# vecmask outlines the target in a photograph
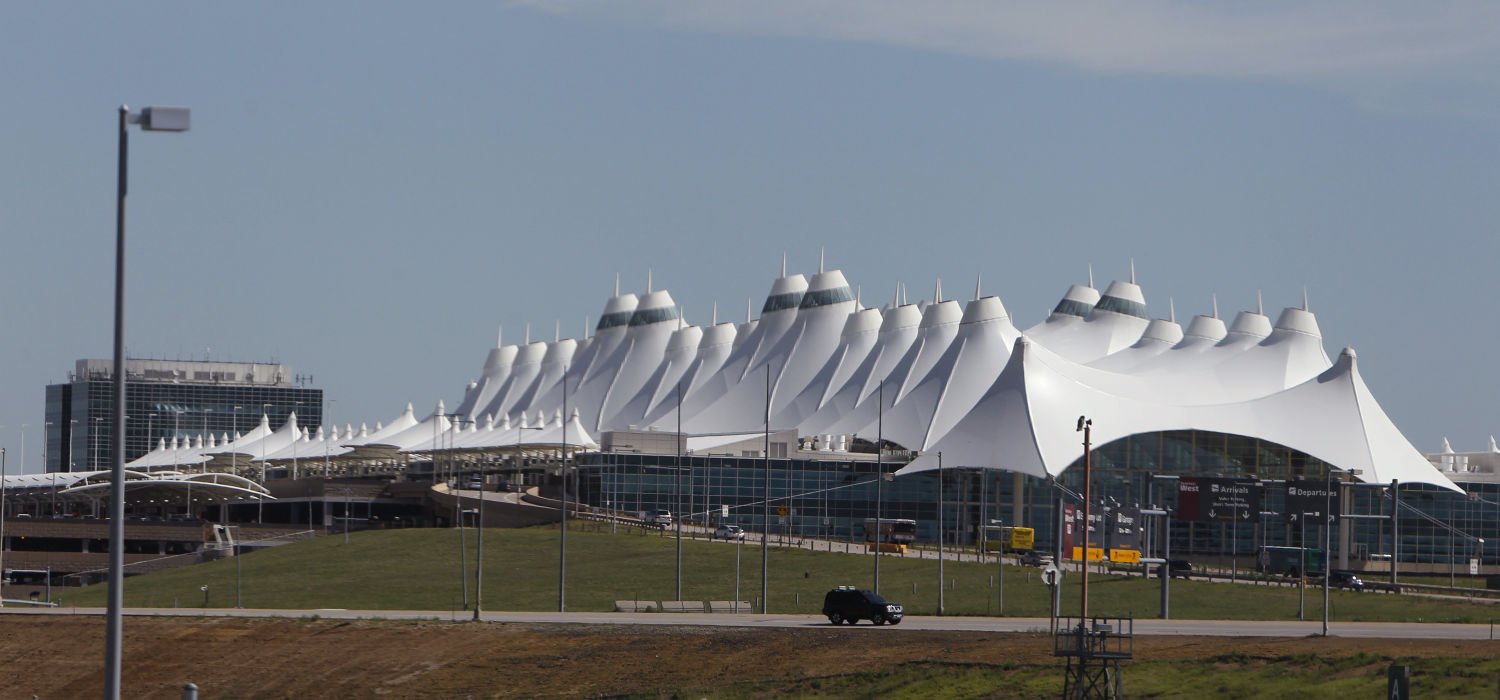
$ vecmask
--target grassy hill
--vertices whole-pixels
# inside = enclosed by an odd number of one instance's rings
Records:
[[[246,608],[462,610],[463,593],[460,584],[460,531],[451,529],[411,529],[356,533],[346,545],[341,535],[263,550],[239,557],[243,602]],[[567,606],[570,611],[610,611],[616,600],[675,600],[675,545],[670,533],[611,532],[606,529],[569,529]],[[485,610],[542,611],[557,610],[558,528],[486,529],[484,599]],[[772,548],[768,559],[771,613],[818,613],[824,591],[839,585],[872,586],[874,560],[867,554],[818,553]],[[1174,619],[1296,619],[1297,589],[1176,581],[1171,585]],[[199,607],[206,603],[209,608],[235,605],[236,561],[230,559],[126,579],[126,607]],[[1337,620],[1407,620],[1487,622],[1497,610],[1486,604],[1367,593],[1333,592],[1333,616]],[[733,600],[735,544],[685,540],[683,544],[683,600]],[[881,592],[917,616],[937,612],[937,562],[888,555],[881,562]],[[947,562],[945,612],[955,615],[991,615],[997,613],[996,564]],[[1155,617],[1158,611],[1159,580],[1095,575],[1091,577],[1091,613]],[[1035,568],[1005,567],[1004,614],[1012,616],[1047,616],[1048,594]],[[740,600],[759,599],[761,551],[757,543],[746,542],[741,549]],[[105,605],[104,585],[56,591],[64,606]],[[465,530],[469,596],[473,595],[475,529]],[[1063,591],[1064,615],[1077,609],[1078,576],[1070,576]],[[1308,619],[1321,617],[1321,589],[1308,588]]]

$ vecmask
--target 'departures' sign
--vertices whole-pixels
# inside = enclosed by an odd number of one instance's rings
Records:
[[[1255,521],[1262,509],[1263,487],[1257,480],[1208,477],[1181,477],[1178,481],[1178,498],[1177,519],[1183,521],[1199,521],[1232,520]]]
[[[1289,520],[1295,523],[1304,512],[1312,520],[1322,520],[1327,512],[1328,521],[1335,520],[1340,510],[1340,493],[1337,482],[1328,482],[1312,480],[1291,480],[1286,483],[1287,490],[1285,514]]]

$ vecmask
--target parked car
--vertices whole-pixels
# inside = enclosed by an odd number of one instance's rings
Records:
[[[510,481],[501,481],[496,484],[496,492],[511,492],[516,490]]]
[[[1019,563],[1024,566],[1044,567],[1053,564],[1053,557],[1038,550],[1030,550],[1020,557]]]
[[[1193,566],[1188,560],[1169,560],[1166,564],[1159,564],[1156,569],[1156,574],[1159,578],[1164,576],[1165,571],[1170,571],[1171,577],[1187,578],[1191,576],[1194,572]]]
[[[484,486],[484,480],[480,477],[471,477],[465,481],[464,490],[482,490]]]
[[[859,620],[868,619],[875,625],[898,624],[903,617],[903,605],[888,601],[871,591],[847,587],[839,587],[828,592],[825,596],[822,612],[832,624],[856,624]]]
[[[673,514],[668,510],[662,509],[649,511],[643,519],[645,524],[660,527],[667,527],[673,524]]]
[[[1332,587],[1357,591],[1364,591],[1365,584],[1356,573],[1348,571],[1332,571],[1328,583]]]
[[[734,525],[721,525],[713,532],[712,539],[722,539],[728,541],[738,540],[743,541],[747,535],[741,526]]]

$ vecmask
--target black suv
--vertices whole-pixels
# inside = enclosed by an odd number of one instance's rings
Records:
[[[899,624],[903,616],[903,607],[899,604],[893,603],[870,591],[857,589],[850,587],[840,587],[826,593],[822,611],[832,624],[846,623],[852,625],[863,619],[870,619],[875,625],[892,624]]]
[[[1171,560],[1165,564],[1157,564],[1156,574],[1158,578],[1163,577],[1167,571],[1170,571],[1170,575],[1175,578],[1189,578],[1194,572],[1192,564],[1186,560]]]
[[[1330,575],[1329,584],[1333,587],[1358,591],[1364,591],[1365,584],[1356,573],[1348,571],[1333,571]]]

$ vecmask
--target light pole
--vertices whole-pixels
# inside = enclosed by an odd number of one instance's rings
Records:
[[[4,552],[4,538],[6,507],[5,481],[6,477],[6,448],[0,446],[0,607],[3,607],[4,564],[3,560]]]
[[[1333,476],[1335,472],[1357,475],[1362,471],[1357,469],[1338,469],[1329,465],[1325,474],[1324,544],[1323,557],[1323,602],[1322,635],[1326,637],[1329,632],[1331,553],[1331,526],[1335,520],[1335,516],[1332,510],[1332,494],[1334,486]]]
[[[483,545],[483,507],[485,496],[483,480],[481,482],[480,495],[480,525],[479,523],[476,581],[475,587],[476,591],[475,607],[473,620],[478,621],[480,617],[480,593],[482,585]],[[517,435],[515,468],[518,476],[520,471],[523,430],[543,430],[541,426],[524,426],[517,420]],[[563,606],[562,587],[562,574],[560,573],[559,594],[559,607]],[[565,559],[565,543],[560,554],[560,572],[562,571],[562,563]],[[564,510],[562,523],[566,523]]]
[[[941,450],[937,456],[938,460],[937,519],[938,545],[938,594],[937,615],[944,615],[945,601],[944,582],[945,578],[944,559],[944,522],[943,503],[944,487],[943,456]]]
[[[262,403],[263,417],[266,424],[268,431],[266,435],[262,435],[259,441],[262,453],[262,458],[260,461],[260,482],[263,490],[265,487],[267,474],[266,459],[266,451],[268,439],[271,431],[269,421],[269,411],[270,403]],[[263,524],[263,512],[264,498],[262,494],[257,492],[257,524]]]
[[[238,412],[242,407],[236,404],[233,408],[232,424],[230,433],[232,442],[237,442],[239,436],[238,429],[237,416]],[[232,463],[231,473],[238,475],[237,470],[237,457],[238,445],[235,450],[231,451],[231,465]]]
[[[880,566],[884,541],[883,512],[883,483],[884,479],[883,462],[883,381],[878,388],[877,406],[878,410],[877,423],[877,439],[876,443],[877,457],[876,463],[877,469],[876,477],[877,481],[875,529],[876,529],[876,545],[874,557],[874,577],[873,592],[879,595],[880,579]]]
[[[1089,560],[1090,546],[1088,534],[1090,525],[1091,475],[1091,419],[1081,415],[1078,419],[1076,431],[1084,432],[1084,448],[1083,516],[1082,539],[1081,596],[1080,631],[1088,619],[1089,597]],[[1170,574],[1170,564],[1166,574]]]
[[[301,440],[301,428],[299,423],[298,429],[293,436],[292,446],[293,450],[292,478],[293,482],[299,478],[298,465],[297,444]],[[295,416],[302,402],[296,400],[292,415]],[[311,500],[309,500],[309,529],[312,530],[311,513]]]
[[[770,429],[771,369],[769,360],[765,366],[765,418],[763,463],[762,546],[761,611],[763,615],[768,614],[768,581],[770,514]]]
[[[567,380],[568,366],[564,365],[562,372],[562,437],[563,449],[560,464],[561,498],[559,554],[558,612],[565,612],[566,554],[568,519],[567,471],[566,467],[568,446],[567,429],[570,418],[568,411],[568,389]]]
[[[112,384],[113,388],[113,423],[116,429],[113,438],[111,466],[110,513],[110,537],[104,697],[115,700],[122,694],[120,689],[123,631],[124,502],[124,466],[125,444],[123,430],[126,404],[124,291],[125,287],[125,221],[128,163],[128,126],[134,123],[149,131],[188,131],[190,123],[190,110],[179,107],[148,107],[135,115],[123,103],[118,110],[118,160],[116,210],[116,245]]]
[[[686,515],[682,508],[682,446],[683,440],[681,423],[682,419],[681,404],[681,391],[682,385],[680,377],[676,387],[677,413],[676,456],[674,479],[675,502],[673,507],[677,512],[674,519],[675,531],[676,600],[680,602],[682,598],[682,521]]]

